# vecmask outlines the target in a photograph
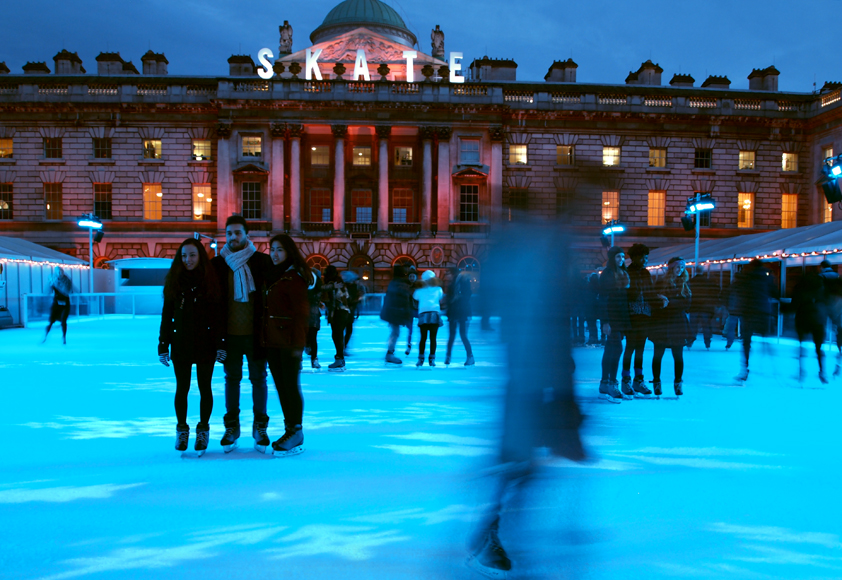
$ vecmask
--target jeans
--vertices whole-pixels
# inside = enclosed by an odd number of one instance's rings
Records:
[[[268,366],[272,374],[284,417],[285,428],[289,429],[302,424],[303,410],[303,398],[299,380],[300,370],[300,361],[289,349],[267,349]]]
[[[455,340],[457,329],[458,328],[459,335],[466,351],[468,357],[472,357],[472,348],[467,336],[469,321],[468,319],[456,320],[449,318],[449,334],[446,354],[448,358],[450,358]]]
[[[616,380],[619,364],[623,351],[623,334],[613,329],[607,337],[602,360],[602,380],[612,381]]]
[[[225,380],[226,420],[239,420],[240,384],[243,376],[242,369],[244,355],[247,359],[250,382],[252,386],[253,406],[254,417],[255,421],[268,421],[267,410],[267,361],[263,358],[256,358],[254,354],[254,339],[253,335],[238,336],[228,335],[226,343],[227,357],[224,362]]]
[[[736,338],[740,319],[738,316],[731,314],[726,321],[725,332],[727,342],[726,343],[726,347],[730,347],[733,343]]]
[[[318,343],[317,341],[318,329],[314,327],[309,327],[307,333],[307,346],[310,350],[310,357],[313,359],[317,358],[318,354]]]
[[[387,346],[387,352],[393,354],[397,343],[402,325],[394,324],[389,323],[390,333]]]
[[[678,346],[668,347],[662,344],[656,344],[655,347],[652,365],[653,369],[653,381],[660,382],[662,360],[667,348],[671,349],[674,360],[674,382],[682,382],[684,366],[683,355],[683,346]]]
[[[338,360],[344,360],[345,340],[345,336],[347,331],[347,327],[351,324],[353,320],[350,314],[343,310],[336,310],[333,315],[330,321],[332,332],[331,332],[336,352],[335,358]]]
[[[625,351],[623,355],[623,371],[627,372],[631,370],[632,357],[634,357],[634,364],[635,376],[642,376],[643,362],[643,357],[648,331],[648,317],[643,317],[647,319],[638,321],[633,318],[630,328],[626,335],[626,344]]]
[[[705,346],[709,348],[711,344],[712,334],[712,314],[708,312],[694,312],[690,314],[690,334],[691,338],[690,343],[690,347],[695,342],[699,327],[701,324]]]
[[[191,386],[192,364],[188,363],[172,361],[176,379],[175,410],[178,423],[183,424],[187,423],[188,395]],[[211,385],[214,363],[196,363],[196,369],[197,381],[200,393],[200,423],[208,424],[213,408],[213,397]]]

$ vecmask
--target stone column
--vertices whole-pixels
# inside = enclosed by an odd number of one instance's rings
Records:
[[[432,210],[431,206],[432,200],[432,185],[433,179],[432,168],[432,141],[435,135],[435,131],[433,127],[421,127],[422,143],[422,190],[421,215],[421,225],[422,235],[426,236],[430,236]]]
[[[335,232],[344,232],[345,228],[345,165],[344,142],[347,135],[348,129],[347,125],[334,125],[331,127],[335,140],[335,155],[333,203],[333,226]]]
[[[272,231],[284,231],[285,226],[284,203],[284,140],[286,133],[286,125],[282,123],[273,123],[270,128],[272,140],[270,175],[269,181]]]
[[[234,196],[233,178],[231,165],[230,140],[232,129],[230,123],[219,123],[216,128],[218,140],[217,161],[217,222],[219,231],[225,231],[225,222],[236,206]]]
[[[298,235],[301,233],[301,175],[300,150],[300,142],[304,129],[302,125],[298,124],[288,125],[288,129],[290,140],[290,151],[291,155],[290,164],[290,225],[291,233]]]
[[[504,133],[502,127],[493,127],[490,129],[491,145],[491,155],[492,159],[488,181],[488,186],[490,190],[490,206],[489,221],[493,226],[501,223],[503,211],[502,205],[503,193],[503,147]]]
[[[451,218],[451,190],[452,178],[450,162],[450,140],[453,130],[449,127],[439,127],[436,131],[438,139],[438,185],[437,192],[438,200],[437,214],[438,222],[437,227],[439,233],[449,231]]]
[[[379,170],[378,189],[378,199],[377,230],[379,235],[387,236],[390,222],[389,211],[389,167],[390,163],[389,150],[389,138],[391,131],[391,127],[387,126],[377,126],[375,129],[379,145],[378,166]]]

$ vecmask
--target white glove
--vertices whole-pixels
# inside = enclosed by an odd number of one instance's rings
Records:
[[[169,361],[171,360],[169,355],[168,353],[164,353],[159,355],[159,361],[165,366],[169,367]]]
[[[220,362],[224,362],[226,360],[227,356],[227,352],[224,350],[217,350],[216,359],[216,361]]]

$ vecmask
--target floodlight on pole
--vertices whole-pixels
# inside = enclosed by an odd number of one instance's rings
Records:
[[[625,231],[625,226],[619,223],[619,220],[614,219],[607,222],[604,226],[602,231],[602,235],[606,237],[610,237],[610,243],[612,247],[614,244],[614,235],[626,232]]]
[[[99,217],[92,213],[84,214],[77,220],[77,226],[89,229],[89,292],[94,293],[94,275],[93,250],[94,236],[93,231],[97,229],[97,241],[102,240],[102,232],[103,225]]]
[[[700,212],[711,211],[716,208],[716,203],[710,193],[701,194],[703,193],[696,192],[694,196],[688,198],[686,210],[686,214],[695,216],[695,254],[693,274],[694,276],[698,273],[699,263],[700,224]],[[684,220],[681,221],[684,225]]]
[[[214,250],[214,256],[217,256],[217,251],[218,243],[216,239],[210,236],[205,235],[198,232],[194,232],[193,237],[197,240],[206,239],[211,241],[209,245],[212,250]]]

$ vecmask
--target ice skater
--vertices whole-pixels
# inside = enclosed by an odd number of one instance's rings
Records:
[[[273,265],[266,272],[262,342],[266,349],[268,364],[278,395],[284,418],[284,435],[272,443],[273,454],[278,458],[303,452],[303,410],[304,404],[300,383],[300,374],[302,354],[307,340],[308,320],[310,316],[310,305],[308,299],[308,282],[311,278],[310,271],[293,240],[286,233],[272,237],[270,244],[270,257]]]
[[[55,322],[60,322],[62,333],[62,342],[66,345],[67,321],[70,311],[70,295],[72,292],[72,284],[70,279],[59,266],[55,266],[49,283],[53,294],[53,299],[51,307],[49,320],[42,343],[46,341],[52,327]]]
[[[623,398],[632,399],[633,395],[623,396],[618,388],[617,373],[623,350],[623,338],[630,328],[628,293],[630,279],[625,266],[625,255],[623,249],[615,246],[609,249],[607,257],[607,264],[599,278],[599,304],[601,312],[602,332],[606,342],[602,360],[602,374],[599,386],[599,397],[618,404]]]
[[[406,326],[408,331],[407,336],[407,344],[405,352],[406,357],[410,355],[412,347],[412,341],[414,322],[418,315],[417,309],[410,296],[411,317]],[[417,271],[414,265],[410,265],[407,271],[407,278],[410,288],[415,288],[418,280]]]
[[[418,324],[421,332],[417,367],[423,367],[425,348],[428,335],[430,340],[430,351],[428,362],[430,367],[435,367],[435,356],[437,344],[436,338],[439,327],[442,326],[441,315],[441,302],[444,294],[439,281],[432,270],[426,270],[421,276],[421,286],[414,290],[412,297],[418,303]]]
[[[668,269],[664,278],[655,286],[656,302],[660,301],[653,313],[650,337],[655,346],[652,365],[654,394],[659,397],[662,393],[661,376],[662,361],[667,347],[671,350],[674,361],[674,391],[676,396],[683,396],[683,372],[684,368],[683,349],[690,335],[688,312],[691,305],[692,294],[689,284],[689,275],[686,270],[686,261],[680,257],[672,257],[668,262]]]
[[[795,311],[795,325],[799,340],[798,357],[799,367],[798,378],[799,382],[804,380],[803,360],[803,343],[807,336],[811,336],[815,346],[818,364],[820,381],[824,384],[828,383],[824,370],[824,360],[822,346],[825,340],[826,326],[828,318],[824,283],[819,274],[808,274],[799,281],[793,291],[792,306]]]
[[[390,329],[385,360],[386,364],[401,365],[403,361],[396,356],[394,352],[402,327],[408,327],[411,334],[412,316],[412,309],[410,293],[410,283],[405,275],[406,269],[402,266],[396,264],[393,268],[393,277],[388,286],[384,298],[380,314],[381,320],[387,322]]]
[[[467,271],[463,272],[454,267],[451,271],[451,283],[446,296],[446,302],[449,331],[445,361],[446,366],[450,364],[452,351],[458,328],[458,332],[467,356],[464,366],[471,366],[475,364],[471,345],[468,338],[468,329],[469,321],[472,315],[471,304],[471,297],[472,293],[470,275]]]
[[[207,451],[209,437],[209,422],[213,406],[211,382],[215,361],[224,362],[226,358],[225,342],[220,317],[221,301],[218,283],[204,248],[197,240],[190,238],[181,243],[164,283],[164,299],[158,344],[158,354],[160,362],[167,367],[172,360],[176,379],[176,390],[174,403],[177,421],[175,450],[183,452],[187,449],[190,431],[187,421],[188,395],[190,389],[192,368],[195,363],[197,380],[200,393],[200,420],[196,427],[195,450],[200,457]]]
[[[819,275],[824,284],[825,302],[826,310],[834,329],[836,336],[837,355],[835,369],[832,376],[838,377],[842,371],[842,280],[828,260],[823,260],[820,265],[821,269]]]
[[[629,254],[632,262],[627,269],[627,273],[630,279],[630,286],[628,290],[629,314],[630,325],[626,337],[626,345],[623,357],[621,392],[624,396],[630,395],[640,398],[651,398],[651,391],[646,387],[643,372],[643,356],[650,325],[654,295],[651,275],[646,267],[648,262],[649,248],[642,244],[634,244],[630,249]],[[630,372],[632,361],[634,357],[634,380],[632,381]]]
[[[756,335],[764,336],[768,334],[772,308],[772,301],[778,297],[778,293],[775,281],[769,269],[765,267],[762,261],[754,258],[743,270],[738,276],[735,289],[740,317],[741,335],[743,343],[743,361],[741,373],[737,377],[738,381],[747,381],[752,337]]]
[[[220,443],[227,454],[237,447],[240,434],[240,385],[242,378],[243,357],[247,359],[249,376],[252,387],[253,413],[252,435],[255,441],[255,449],[264,454],[270,442],[267,432],[269,420],[267,413],[267,364],[265,350],[260,344],[261,320],[263,310],[262,291],[264,272],[272,262],[267,255],[258,251],[249,238],[246,220],[242,216],[232,215],[226,221],[226,243],[218,256],[212,259],[211,263],[216,272],[222,298],[221,307],[226,339],[227,358],[224,363],[226,413],[224,417],[225,433]]]
[[[334,372],[343,372],[346,366],[345,359],[345,339],[347,328],[352,320],[349,302],[349,293],[335,266],[331,265],[325,269],[323,292],[323,297],[327,312],[328,321],[331,326],[333,340],[335,348],[335,361],[328,366],[328,370]]]
[[[321,274],[318,269],[314,268],[310,270],[311,278],[311,282],[308,288],[308,298],[310,311],[308,323],[307,342],[305,349],[305,353],[310,356],[311,364],[311,368],[315,370],[322,369],[318,359],[318,342],[317,338],[321,323],[322,305],[321,301],[322,293],[322,285]]]
[[[362,307],[366,293],[365,287],[357,274],[350,270],[344,270],[339,274],[348,292],[348,305],[350,312],[344,335],[344,357],[350,356],[349,349],[349,345],[353,332],[353,327],[354,323],[359,317],[362,311]]]

